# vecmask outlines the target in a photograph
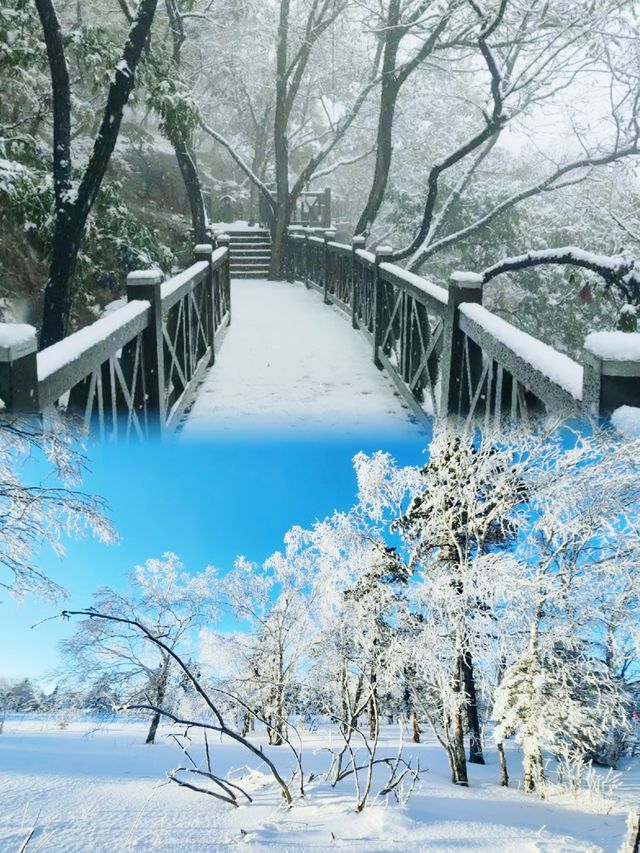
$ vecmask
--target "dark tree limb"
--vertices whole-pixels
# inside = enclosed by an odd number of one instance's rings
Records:
[[[137,629],[151,642],[172,658],[185,675],[206,706],[212,713],[216,721],[216,725],[182,718],[161,707],[149,703],[132,705],[126,705],[127,710],[146,710],[160,715],[180,725],[218,732],[242,745],[267,766],[281,789],[283,798],[287,805],[291,805],[293,800],[290,790],[274,764],[262,751],[245,738],[226,725],[219,710],[197,678],[177,653],[160,638],[156,636],[140,621],[103,613],[90,609],[77,611],[67,610],[62,611],[61,616],[68,619],[72,616],[84,616],[93,619],[100,619],[128,625]]]
[[[536,267],[542,265],[566,265],[579,267],[596,273],[609,285],[625,285],[640,290],[640,276],[636,270],[636,260],[629,256],[623,255],[607,257],[582,250],[576,247],[560,247],[555,249],[532,251],[525,254],[504,259],[488,268],[481,274],[482,282],[487,283],[501,274]]]
[[[44,33],[52,84],[54,121],[53,164],[54,181],[57,185],[54,238],[48,281],[45,286],[40,346],[44,348],[62,339],[67,334],[72,306],[71,281],[74,273],[86,223],[98,193],[117,140],[124,110],[134,86],[136,69],[149,36],[158,0],[141,0],[124,48],[121,60],[117,63],[90,158],[77,189],[71,185],[71,157],[70,140],[71,106],[68,74],[62,34],[52,0],[35,0]]]
[[[473,0],[469,0],[470,5],[482,20],[482,26],[476,42],[490,76],[490,86],[492,105],[491,114],[484,113],[485,123],[483,128],[440,162],[431,168],[427,181],[427,194],[421,223],[418,232],[410,245],[394,253],[392,257],[393,261],[403,260],[416,252],[429,236],[437,207],[439,192],[439,181],[442,174],[465,159],[469,155],[501,132],[508,120],[503,111],[502,82],[501,75],[488,41],[502,21],[507,7],[507,0],[503,0],[494,18],[489,23],[484,19],[482,13]]]

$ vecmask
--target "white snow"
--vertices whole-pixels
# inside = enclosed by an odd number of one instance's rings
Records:
[[[210,227],[213,231],[221,233],[232,231],[241,231],[252,230],[261,231],[265,230],[264,227],[258,224],[248,225],[247,221],[243,220],[236,220],[232,222],[214,222],[210,223]]]
[[[461,312],[481,326],[498,340],[507,346],[517,355],[569,393],[577,400],[582,400],[583,382],[583,367],[566,355],[513,326],[490,312],[480,304],[462,303],[460,307]]]
[[[505,262],[519,263],[531,260],[554,261],[562,257],[567,257],[581,263],[588,264],[604,269],[613,271],[625,267],[634,267],[634,258],[629,255],[621,254],[612,256],[590,252],[576,246],[563,246],[561,247],[539,250],[533,250],[524,254],[512,257],[500,262],[498,266]]]
[[[5,323],[0,321],[0,357],[4,359],[14,359],[33,351],[35,347],[35,341],[36,331],[33,326],[27,324]]]
[[[420,760],[423,780],[404,809],[384,798],[374,799],[361,815],[354,812],[353,782],[347,778],[334,790],[321,778],[330,763],[328,734],[322,727],[316,732],[305,732],[304,768],[316,778],[307,785],[307,795],[290,809],[282,809],[276,788],[254,760],[235,745],[210,739],[214,768],[236,767],[232,778],[248,787],[255,802],[235,809],[206,796],[167,784],[164,773],[185,760],[168,737],[170,729],[161,726],[155,747],[144,745],[145,724],[117,719],[108,723],[73,722],[61,730],[53,719],[8,721],[0,740],[0,850],[18,851],[28,832],[36,826],[33,848],[74,853],[149,850],[177,853],[221,853],[240,845],[257,853],[342,850],[364,853],[446,853],[454,851],[477,853],[617,853],[624,837],[627,803],[638,795],[638,768],[624,775],[626,787],[610,815],[597,815],[577,808],[573,802],[544,801],[517,790],[520,755],[506,747],[513,787],[500,789],[495,752],[488,750],[486,766],[469,765],[471,784],[468,789],[452,786],[443,751],[430,739],[419,745],[406,744],[404,754]],[[395,755],[398,744],[398,727],[383,731],[379,755]],[[291,757],[285,747],[263,747],[284,771],[291,767]],[[387,775],[378,767],[373,782],[377,790]],[[196,741],[191,752],[200,757],[202,750]],[[266,742],[256,735],[255,743]]]
[[[363,259],[371,263],[375,263],[375,254],[365,249],[357,249],[356,254]]]
[[[209,432],[230,433],[284,429],[288,432],[322,431],[323,435],[360,435],[368,429],[385,432],[417,428],[387,377],[373,366],[370,346],[363,337],[352,329],[349,321],[337,308],[324,305],[320,294],[299,284],[258,280],[234,280],[232,284],[232,324],[214,366],[199,389],[196,401],[185,425],[186,434]]]
[[[446,289],[434,284],[428,280],[391,263],[381,263],[380,269],[400,276],[408,283],[431,296],[445,305],[448,304],[448,293]]]
[[[126,60],[122,59],[117,63],[115,67],[117,71],[119,71],[124,75],[129,77],[132,76],[131,70]]]
[[[640,408],[625,405],[618,408],[612,413],[611,420],[614,427],[621,433],[631,438],[640,438]]]
[[[452,281],[469,285],[481,285],[483,281],[483,275],[469,271],[454,271],[450,277]]]
[[[126,298],[119,298],[112,301],[105,305],[100,315],[102,317],[109,315],[123,307],[128,304]]]
[[[97,343],[107,339],[112,333],[131,320],[146,312],[150,306],[150,302],[143,300],[133,300],[123,307],[116,310],[99,319],[90,325],[72,334],[55,344],[38,353],[38,379],[42,381],[69,363],[81,358],[83,354]]]
[[[127,282],[147,281],[149,279],[157,279],[162,280],[163,274],[161,270],[157,268],[153,268],[145,270],[136,270],[127,274]]]
[[[208,261],[205,260],[197,262],[162,284],[161,289],[161,296],[163,300],[179,289],[199,273],[208,267]]]
[[[595,332],[588,335],[585,341],[585,348],[601,358],[620,361],[640,361],[640,333],[636,333],[617,331],[609,331],[607,332]]]

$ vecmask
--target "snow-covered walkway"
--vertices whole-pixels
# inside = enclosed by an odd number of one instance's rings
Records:
[[[353,331],[348,320],[338,309],[324,305],[320,294],[299,284],[258,280],[232,280],[232,324],[215,364],[200,387],[197,398],[183,428],[186,434],[282,431],[344,437],[419,430],[390,380],[373,365],[370,348],[363,336]]]

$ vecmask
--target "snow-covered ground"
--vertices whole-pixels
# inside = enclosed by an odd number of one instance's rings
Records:
[[[162,728],[156,746],[144,746],[145,724],[118,720],[99,725],[72,721],[64,730],[53,719],[8,721],[0,740],[0,850],[15,853],[32,827],[38,827],[29,850],[77,853],[136,850],[175,851],[224,851],[240,844],[254,851],[324,851],[336,849],[378,853],[468,851],[492,853],[619,851],[624,834],[626,806],[639,798],[640,776],[638,762],[623,774],[625,781],[611,814],[592,814],[569,802],[544,802],[515,788],[503,789],[496,784],[498,773],[494,755],[490,750],[486,767],[471,766],[471,788],[456,788],[450,784],[443,752],[431,741],[405,750],[419,759],[423,770],[421,783],[405,808],[379,798],[359,816],[354,810],[353,784],[348,778],[335,791],[321,778],[329,763],[327,732],[305,733],[304,771],[318,775],[307,785],[307,795],[290,809],[284,809],[274,785],[238,747],[217,743],[211,747],[213,767],[236,767],[233,777],[249,789],[255,803],[235,809],[212,798],[165,783],[164,772],[181,764],[181,754]],[[398,744],[398,727],[391,727],[383,734],[381,754],[394,755]],[[290,767],[291,757],[284,747],[266,747],[282,769]],[[509,754],[511,777],[517,785],[519,754]],[[381,769],[375,784],[380,785],[386,777]]]
[[[389,379],[374,366],[369,345],[363,337],[352,330],[349,320],[337,308],[324,305],[320,294],[299,284],[258,280],[232,280],[232,324],[215,364],[200,387],[197,399],[187,419],[184,430],[186,434],[230,434],[285,430],[286,434],[321,431],[325,438],[337,433],[342,437],[359,436],[366,432],[380,434],[418,429]]]

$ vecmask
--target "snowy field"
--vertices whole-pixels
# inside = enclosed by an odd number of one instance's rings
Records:
[[[418,429],[389,379],[373,365],[370,347],[362,336],[352,330],[349,320],[336,308],[324,305],[320,294],[299,284],[253,280],[233,279],[232,284],[232,323],[215,364],[200,387],[197,399],[187,419],[184,431],[188,434],[216,433],[224,435],[269,430],[291,433],[321,431],[325,438],[338,429],[341,437],[351,437],[374,431],[378,434]]]
[[[170,729],[162,729],[156,746],[144,746],[145,723],[115,721],[99,724],[73,722],[62,730],[54,719],[7,721],[0,743],[0,850],[16,852],[32,827],[38,827],[28,849],[72,853],[137,850],[176,851],[222,851],[238,845],[255,851],[350,850],[366,853],[471,851],[475,853],[593,851],[618,852],[623,839],[626,810],[640,795],[640,768],[638,761],[625,771],[610,814],[595,814],[576,806],[575,801],[545,802],[517,790],[519,754],[507,753],[514,787],[505,790],[496,785],[498,770],[491,750],[485,767],[471,766],[471,788],[455,788],[450,784],[443,752],[433,743],[407,746],[405,754],[417,757],[423,770],[421,783],[405,808],[379,797],[360,816],[354,813],[353,783],[347,778],[333,791],[322,777],[329,764],[329,733],[305,732],[305,775],[314,774],[305,798],[286,811],[272,782],[235,746],[212,744],[213,766],[235,768],[231,778],[243,782],[255,803],[235,809],[206,796],[166,783],[164,773],[182,763],[181,753],[168,737]],[[395,755],[398,743],[398,727],[391,727],[383,734],[380,755]],[[283,770],[289,767],[290,755],[281,747],[265,747]],[[383,784],[387,775],[381,770],[374,784]]]

